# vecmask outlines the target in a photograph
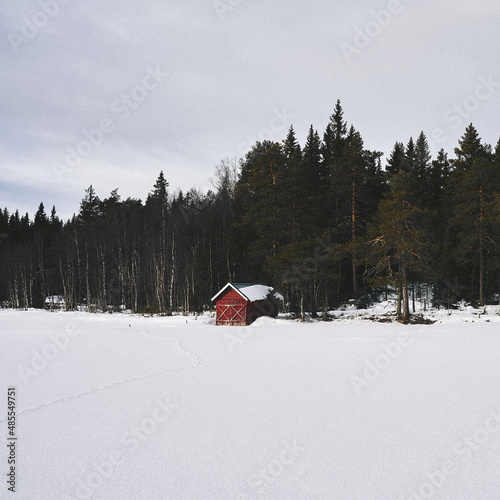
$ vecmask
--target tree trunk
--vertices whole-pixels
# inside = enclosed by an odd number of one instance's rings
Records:
[[[398,286],[397,305],[397,317],[400,318],[401,318],[401,313],[402,293],[402,284],[400,280],[399,279]]]
[[[315,295],[315,284],[310,282],[309,285],[310,300],[311,306],[311,317],[313,318],[317,318],[316,298]]]
[[[351,211],[352,209],[351,220],[351,227],[352,249],[352,269],[353,291],[353,297],[355,300],[358,296],[357,277],[356,255],[354,246],[355,244],[356,232],[356,212],[355,208],[356,186],[355,181],[353,181],[352,186],[352,204]]]
[[[139,259],[138,254],[134,244],[134,249],[132,253],[132,267],[131,272],[132,284],[132,288],[134,304],[134,312],[138,313],[139,309],[139,273]]]
[[[401,320],[403,324],[407,324],[409,320],[410,314],[409,310],[409,306],[408,287],[406,273],[406,267],[402,265],[402,280],[401,284],[402,292],[402,311]]]
[[[68,309],[68,305],[69,293],[67,281],[65,274],[63,269],[62,260],[63,259],[59,258],[59,265],[62,284],[65,302],[65,307],[67,311]]]
[[[78,281],[77,284],[77,295],[76,300],[77,304],[82,302],[81,292],[82,282],[82,278],[81,273],[82,269],[81,264],[79,244],[78,240],[78,236],[76,228],[75,227],[74,234],[74,240],[76,252],[77,260]]]
[[[479,233],[479,292],[479,304],[482,308],[484,305],[484,291],[485,287],[484,280],[485,274],[484,251],[484,239],[483,228],[484,220],[483,201],[484,203],[483,197],[482,186],[480,189],[480,210]]]
[[[90,273],[89,265],[88,244],[87,240],[85,243],[85,249],[86,267],[86,271],[85,275],[86,281],[86,294],[87,310],[90,311],[91,296],[90,287],[90,282],[89,271]]]
[[[484,251],[484,243],[481,239],[480,245],[480,249],[479,270],[479,304],[482,308],[485,302],[484,300],[485,278],[485,274]]]
[[[173,311],[174,303],[174,296],[175,274],[176,270],[175,251],[175,246],[174,231],[172,234],[171,263],[171,269],[170,284],[169,305],[169,309],[171,313]]]
[[[106,249],[104,241],[102,245],[98,245],[97,252],[99,257],[100,263],[100,279],[101,283],[100,290],[100,302],[99,307],[103,313],[107,311],[107,298],[108,291],[107,287],[106,264]]]

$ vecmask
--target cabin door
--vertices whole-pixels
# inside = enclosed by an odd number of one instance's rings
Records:
[[[243,302],[231,301],[233,303],[226,303],[218,305],[218,312],[217,316],[219,322],[223,323],[232,324],[246,324],[246,316],[245,311],[246,307],[246,303]]]

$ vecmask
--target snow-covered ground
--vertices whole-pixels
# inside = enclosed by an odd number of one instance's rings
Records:
[[[128,314],[99,314],[0,310],[0,440],[1,498],[34,499],[383,499],[499,499],[500,491],[500,317],[492,306],[485,315],[472,310],[432,313],[437,322],[430,326],[378,323],[364,319],[387,308],[383,303],[371,311],[339,310],[334,315],[352,319],[304,323],[281,319],[261,318],[251,327],[216,327],[210,317],[144,317]],[[7,388],[15,385],[17,410],[16,495],[7,491]]]

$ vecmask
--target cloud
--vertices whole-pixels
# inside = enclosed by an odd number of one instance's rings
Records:
[[[388,5],[388,1],[290,2],[242,1],[220,18],[212,2],[180,2],[153,0],[144,3],[112,0],[105,3],[95,1],[61,2],[56,14],[15,52],[9,40],[9,34],[22,34],[22,27],[43,9],[36,1],[5,4],[0,33],[3,44],[0,60],[3,70],[0,91],[0,149],[2,202],[12,210],[23,205],[33,214],[41,200],[48,206],[55,204],[66,218],[77,210],[85,188],[92,183],[101,197],[117,186],[123,196],[145,197],[162,168],[172,188],[208,187],[215,166],[222,158],[240,155],[239,146],[267,127],[275,109],[287,108],[294,117],[293,124],[303,144],[311,122],[321,135],[339,97],[342,101],[347,121],[360,130],[367,147],[389,153],[394,143],[441,126],[445,110],[471,93],[479,77],[494,74],[499,65],[497,25],[500,12],[499,4],[490,0],[477,5],[464,1],[420,2],[401,1],[404,10],[347,65],[340,43],[353,40],[356,28],[363,26]],[[75,148],[87,130],[98,127],[102,119],[114,120],[115,128],[59,187],[49,176],[55,162],[63,161],[69,147]],[[121,121],[112,104],[141,84],[149,68],[158,67],[171,75]],[[496,142],[499,134],[496,118],[500,109],[500,91],[470,116],[485,141]],[[444,146],[450,153],[463,131],[452,130]]]

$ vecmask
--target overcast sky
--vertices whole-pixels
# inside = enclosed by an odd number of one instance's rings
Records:
[[[469,122],[474,123],[484,141],[495,145],[500,136],[500,5],[497,0],[349,0],[300,2],[295,0],[147,0],[143,2],[124,0],[15,0],[1,0],[0,157],[0,206],[33,215],[42,200],[48,213],[53,205],[64,220],[77,211],[85,190],[91,183],[102,199],[117,187],[121,196],[145,199],[162,169],[171,189],[208,188],[216,165],[225,158],[240,158],[258,139],[283,140],[292,123],[303,146],[310,124],[322,135],[338,98],[342,102],[347,122],[361,132],[366,148],[385,152],[384,163],[396,141],[405,142],[425,131],[434,156],[442,146],[453,157],[453,149]]]

